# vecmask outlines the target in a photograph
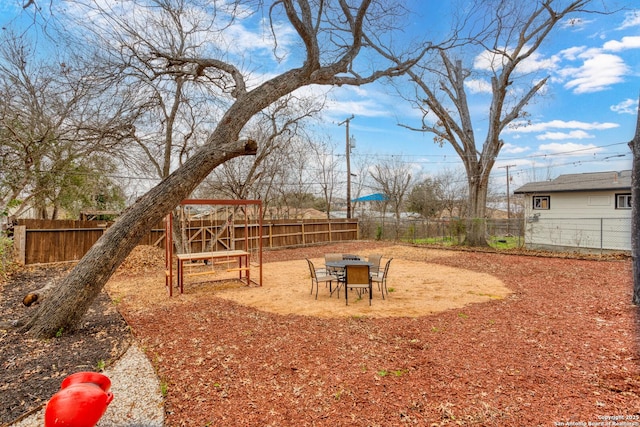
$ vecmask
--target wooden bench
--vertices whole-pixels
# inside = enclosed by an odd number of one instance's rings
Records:
[[[242,280],[243,276],[243,271],[246,279],[246,283],[250,285],[250,279],[249,252],[238,250],[230,250],[228,251],[223,251],[207,252],[184,254],[177,254],[177,270],[178,286],[180,289],[180,293],[183,293],[184,275],[184,263],[187,261],[192,261],[209,260],[213,263],[218,260],[227,258],[229,261],[237,259],[238,264],[238,268],[228,268],[227,271],[239,271],[239,280]]]

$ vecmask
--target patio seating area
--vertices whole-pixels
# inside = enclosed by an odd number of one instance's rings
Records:
[[[325,283],[325,287],[328,287],[330,296],[335,293],[340,299],[341,289],[344,289],[345,305],[348,305],[349,291],[356,290],[358,300],[366,293],[368,297],[370,306],[373,298],[373,283],[376,283],[383,299],[385,299],[385,292],[388,296],[387,279],[391,258],[387,261],[384,269],[380,271],[380,264],[383,256],[379,254],[371,254],[366,257],[354,254],[326,253],[324,257],[324,268],[317,268],[311,260],[306,259],[309,267],[311,282],[311,294],[315,293],[315,297],[317,301],[320,283]]]
[[[456,256],[456,252],[448,251],[417,249],[412,247],[387,245],[363,249],[352,245],[343,245],[342,251],[321,251],[314,248],[306,251],[298,259],[266,262],[263,267],[264,271],[263,286],[249,286],[237,280],[190,281],[180,299],[201,298],[211,292],[218,297],[232,300],[242,305],[254,307],[263,311],[284,314],[295,314],[325,318],[356,317],[411,317],[425,315],[473,303],[482,302],[504,297],[509,291],[498,279],[490,275],[475,273],[450,266],[436,264],[430,261],[442,260]],[[359,255],[361,261],[368,262],[374,254],[381,254],[381,272],[389,259],[393,258],[385,284],[377,285],[376,276],[372,271],[372,306],[368,304],[367,295],[359,299],[355,291],[349,291],[348,306],[344,300],[345,287],[336,288],[336,282],[319,282],[316,299],[316,289],[310,290],[311,278],[309,264],[305,258],[309,259],[318,270],[325,270],[325,254],[334,252],[340,254]],[[163,300],[167,297],[164,289],[158,288],[158,300]],[[381,289],[386,284],[383,301]],[[153,298],[147,293],[146,298],[148,302]],[[226,273],[232,279],[233,273]]]

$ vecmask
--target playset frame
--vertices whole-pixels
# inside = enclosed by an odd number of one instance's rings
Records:
[[[258,200],[191,199],[181,201],[180,206],[201,206],[206,205],[238,208],[243,206],[245,211],[244,220],[244,250],[236,250],[233,236],[229,237],[230,244],[226,251],[215,250],[218,240],[212,242],[213,250],[205,251],[205,240],[201,246],[202,251],[175,255],[177,275],[177,283],[180,293],[184,293],[184,277],[211,274],[215,274],[214,265],[227,264],[226,272],[238,271],[238,280],[242,281],[248,286],[252,283],[262,286],[263,273],[262,268],[263,237],[262,232],[262,202]],[[165,283],[169,296],[173,296],[174,256],[173,231],[173,214],[169,213],[165,219]],[[212,267],[210,271],[203,271],[192,273],[185,273],[185,263],[201,261],[206,265],[209,261]],[[255,225],[249,226],[249,206],[256,206],[258,220],[256,237],[250,237],[250,231]],[[224,227],[230,227],[231,231],[235,229],[234,211],[225,222]],[[251,278],[252,260],[256,263],[258,278],[257,282]],[[252,252],[257,249],[257,258],[252,256]],[[186,246],[191,249],[191,240]],[[229,266],[237,261],[237,266]],[[257,238],[257,247],[253,244]],[[199,233],[204,233],[203,227]]]

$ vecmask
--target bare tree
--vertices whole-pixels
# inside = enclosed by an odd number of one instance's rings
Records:
[[[416,105],[423,113],[422,125],[418,127],[405,126],[413,130],[433,133],[435,142],[441,145],[448,143],[452,146],[464,164],[468,188],[468,220],[465,244],[473,246],[486,246],[484,223],[490,174],[503,145],[500,133],[517,119],[526,117],[525,107],[546,84],[548,77],[519,73],[523,63],[534,54],[554,28],[561,20],[572,14],[583,12],[591,0],[573,0],[567,3],[554,0],[539,0],[528,2],[513,0],[496,0],[481,3],[484,7],[481,11],[485,19],[490,19],[490,24],[464,48],[466,52],[473,46],[481,48],[484,52],[482,56],[487,63],[488,79],[492,95],[491,103],[486,120],[486,134],[482,139],[477,137],[468,100],[466,84],[473,78],[481,79],[485,76],[475,76],[455,50],[441,50],[434,56],[408,73],[420,92]]]
[[[124,6],[122,11],[115,6],[92,1],[89,11],[110,24],[101,26],[96,52],[103,67],[110,69],[120,77],[120,84],[136,95],[132,101],[139,110],[133,134],[138,148],[129,147],[127,159],[133,170],[164,179],[200,146],[205,143],[207,135],[221,116],[231,99],[228,93],[218,87],[216,73],[204,73],[205,69],[183,58],[200,58],[213,48],[208,40],[216,40],[224,29],[233,23],[234,16],[230,15],[228,22],[223,26],[204,15],[203,5],[198,2],[153,0],[147,1],[133,0],[125,3],[132,7],[140,7],[140,19]],[[90,27],[96,24],[81,17],[74,22],[78,25]],[[234,2],[229,2],[229,7],[234,8]],[[90,38],[95,33],[88,31]]]
[[[357,199],[365,195],[369,191],[373,191],[376,186],[372,180],[370,172],[372,163],[372,158],[370,154],[354,152],[351,157],[351,180],[352,198]],[[358,206],[362,206],[362,202],[352,202],[352,213],[355,212]],[[338,183],[344,183],[346,180],[346,175],[344,179],[338,179]],[[372,204],[375,205],[376,201]]]
[[[295,217],[303,208],[307,206],[310,200],[313,177],[313,174],[309,173],[309,153],[308,144],[297,139],[295,143],[290,145],[290,150],[287,157],[289,161],[283,171],[283,180],[281,184],[276,187],[278,191],[278,202],[284,214],[285,219]]]
[[[457,216],[462,217],[466,215],[467,197],[468,188],[466,184],[463,171],[448,169],[443,169],[437,174],[435,179],[437,183],[435,190],[437,196],[441,203],[443,210],[447,212],[449,217]]]
[[[374,69],[357,69],[359,64],[370,65],[370,61],[358,61],[359,56],[374,52],[365,40],[365,33],[374,33],[379,37],[389,30],[389,14],[402,8],[389,9],[387,2],[366,0],[355,3],[342,0],[329,2],[281,0],[273,3],[268,11],[271,22],[285,18],[294,30],[303,50],[301,64],[273,76],[254,86],[248,85],[246,76],[239,67],[221,57],[179,57],[167,52],[150,52],[154,61],[164,62],[167,71],[176,74],[206,76],[209,83],[233,99],[226,111],[208,137],[206,143],[177,169],[125,211],[116,222],[89,251],[65,279],[59,282],[49,296],[22,328],[37,336],[53,336],[58,332],[72,328],[78,323],[111,275],[145,234],[168,213],[193,191],[202,180],[217,166],[235,157],[257,154],[257,142],[241,138],[242,130],[252,117],[279,99],[306,85],[360,85],[385,77],[401,75],[422,56],[423,52],[414,53],[410,59],[399,64],[395,61]],[[276,28],[272,25],[273,33],[277,34]]]
[[[536,160],[532,160],[530,168],[526,169],[523,173],[525,182],[529,182],[546,181],[553,179],[556,175],[553,170],[553,162],[549,159],[545,159],[539,164]]]
[[[14,215],[33,207],[39,218],[56,218],[61,207],[73,205],[71,187],[89,192],[91,183],[99,176],[110,185],[114,185],[105,175],[113,170],[113,163],[110,159],[119,155],[118,146],[129,139],[131,119],[126,103],[111,96],[114,92],[108,88],[112,80],[94,68],[78,62],[74,56],[51,58],[47,61],[37,57],[32,43],[10,31],[5,31],[0,42],[0,170],[0,211],[18,199],[21,203]]]
[[[312,149],[311,162],[312,168],[315,167],[314,176],[321,188],[325,204],[327,217],[329,220],[335,195],[335,191],[338,181],[338,162],[337,158],[334,154],[334,147],[328,142],[319,141],[311,144]]]
[[[228,198],[254,198],[263,200],[263,206],[269,206],[277,185],[284,182],[284,176],[289,163],[295,160],[289,157],[295,153],[291,148],[302,137],[306,134],[305,122],[317,115],[322,108],[323,104],[315,100],[289,95],[282,98],[261,112],[248,126],[246,133],[259,144],[259,148],[255,158],[240,157],[227,162],[215,169],[202,185],[202,194],[208,193]]]
[[[379,189],[386,197],[389,204],[393,210],[396,224],[395,230],[395,239],[399,239],[399,226],[405,199],[412,184],[412,177],[410,168],[410,164],[403,162],[396,156],[392,156],[390,159],[382,163],[377,164],[373,166],[370,172],[372,178],[377,184]]]
[[[119,3],[86,2],[85,9],[93,19],[86,19],[83,13],[72,21],[79,27],[86,27],[88,32],[74,35],[81,40],[88,40],[86,51],[93,49],[96,60],[104,70],[112,72],[119,86],[124,87],[132,106],[138,113],[132,127],[131,136],[135,144],[128,145],[123,161],[124,166],[130,173],[147,178],[165,179],[173,170],[184,162],[205,140],[231,99],[228,93],[217,89],[217,85],[211,85],[210,79],[216,77],[205,73],[192,63],[180,60],[172,61],[165,58],[187,58],[200,57],[213,48],[210,40],[216,40],[222,31],[235,21],[231,14],[228,21],[209,19],[203,12],[206,7],[202,2],[170,1],[153,0],[147,1],[132,0]],[[178,253],[188,251],[178,211],[174,212],[173,241]],[[131,14],[131,8],[139,6],[140,15]],[[237,3],[229,2],[228,7],[233,8]],[[97,43],[91,45],[97,36]]]

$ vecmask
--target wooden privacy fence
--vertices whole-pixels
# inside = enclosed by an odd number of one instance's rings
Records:
[[[18,262],[26,265],[80,260],[113,222],[101,221],[43,220],[19,220],[13,230],[14,243]],[[263,220],[262,240],[264,249],[271,249],[339,241],[357,240],[359,236],[357,219],[324,219],[320,220],[308,219],[286,219],[282,220]],[[159,224],[138,244],[164,247],[164,224]],[[239,249],[243,249],[245,220],[238,220],[233,224],[236,231],[233,244]],[[259,232],[257,223],[249,223],[249,239],[258,239]],[[189,230],[207,226],[201,221],[193,221],[186,226]],[[201,248],[193,248],[192,252],[198,252]]]

